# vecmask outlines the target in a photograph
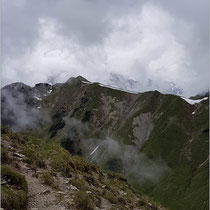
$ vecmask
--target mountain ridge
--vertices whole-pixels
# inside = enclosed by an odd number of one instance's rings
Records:
[[[193,100],[198,103],[190,104],[184,99],[178,96],[169,94],[163,94],[157,91],[151,91],[135,94],[104,86],[99,83],[91,83],[80,78],[72,78],[68,82],[52,86],[52,92],[44,97],[40,101],[40,108],[35,108],[41,112],[46,111],[48,119],[39,128],[40,136],[50,142],[57,142],[72,154],[80,155],[84,158],[97,163],[105,170],[110,171],[115,171],[123,173],[127,176],[129,182],[139,190],[144,192],[171,209],[184,209],[188,206],[192,209],[207,209],[208,205],[208,192],[206,189],[208,182],[204,177],[208,172],[206,162],[208,155],[208,99],[199,101]],[[200,192],[197,199],[191,200],[192,196],[197,195],[194,186],[199,183]],[[183,172],[183,177],[178,176]],[[178,204],[177,199],[181,201]],[[178,195],[175,191],[179,191]]]

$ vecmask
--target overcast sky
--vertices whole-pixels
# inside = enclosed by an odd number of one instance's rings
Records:
[[[188,96],[203,92],[208,90],[208,64],[209,54],[208,33],[209,29],[208,18],[208,0],[130,0],[2,0],[2,73],[2,85],[20,81],[32,86],[36,83],[43,82],[64,82],[71,76],[81,75],[92,81],[107,83],[111,73],[119,74],[126,78],[138,81],[143,85],[150,81],[151,87],[163,92],[167,89],[166,83],[171,81],[184,90],[183,95]]]

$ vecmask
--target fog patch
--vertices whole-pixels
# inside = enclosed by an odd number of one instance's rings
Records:
[[[139,151],[137,147],[132,145],[125,145],[121,144],[116,140],[109,138],[104,140],[90,139],[83,141],[83,146],[89,149],[89,153],[86,158],[91,161],[99,165],[104,169],[108,171],[111,171],[123,173],[128,179],[132,183],[141,187],[146,184],[146,183],[150,185],[157,184],[170,170],[168,166],[163,161],[159,160],[153,160],[149,159],[146,155]]]
[[[2,124],[3,126],[7,126],[12,130],[16,132],[18,131],[32,129],[36,129],[40,128],[43,124],[49,121],[49,117],[47,113],[47,112],[42,109],[40,109],[40,102],[36,99],[31,98],[27,98],[25,94],[20,92],[12,92],[6,89],[2,89],[1,94],[1,116]]]
[[[105,171],[111,171],[120,173],[124,174],[127,178],[130,184],[131,184],[139,189],[146,186],[154,186],[161,181],[170,170],[166,163],[162,160],[152,160],[147,157],[144,153],[140,152],[136,145],[125,145],[114,139],[109,137],[106,132],[100,134],[105,138],[91,138],[94,134],[89,128],[87,123],[83,123],[76,119],[72,118],[66,120],[65,135],[61,145],[66,149],[72,154],[81,155],[85,159],[98,165]]]
[[[61,141],[61,146],[65,148],[67,150],[73,155],[81,155],[83,154],[83,150],[80,148],[84,148],[82,139],[84,139],[84,137],[89,130],[87,124],[84,124],[80,121],[74,118],[70,118],[70,119],[66,117],[62,119],[65,120],[66,125],[63,131],[65,134],[62,138]]]

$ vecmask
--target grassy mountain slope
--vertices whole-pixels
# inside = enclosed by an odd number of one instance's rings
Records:
[[[1,191],[1,201],[3,209],[30,209],[34,207],[41,209],[93,209],[163,209],[160,205],[152,203],[147,197],[135,192],[128,184],[126,179],[122,175],[113,173],[104,173],[96,166],[86,162],[79,157],[70,155],[65,149],[54,143],[45,143],[39,139],[28,135],[28,134],[15,133],[3,128],[2,133],[2,177],[3,184]],[[37,187],[39,191],[35,191]]]
[[[45,110],[49,115],[49,121],[42,126],[40,136],[50,142],[56,142],[60,144],[72,154],[81,155],[86,159],[98,163],[105,171],[114,171],[124,173],[127,177],[129,182],[139,191],[146,193],[162,203],[170,209],[189,209],[208,209],[208,147],[209,143],[208,114],[208,104],[209,100],[205,100],[193,105],[188,103],[179,96],[171,95],[164,95],[157,91],[152,91],[136,94],[123,91],[103,86],[98,83],[91,83],[81,77],[71,78],[65,83],[53,86],[52,92],[42,99],[41,110]]]
[[[98,137],[105,139],[111,137],[124,144],[133,145],[137,146],[141,152],[147,156],[151,160],[163,162],[171,169],[160,183],[150,184],[150,180],[142,185],[135,181],[136,177],[131,175],[129,181],[142,191],[146,192],[172,209],[185,209],[186,205],[193,209],[208,209],[208,191],[206,190],[208,187],[208,167],[198,168],[208,157],[208,129],[208,115],[208,100],[196,105],[191,105],[181,98],[173,95],[164,95],[156,91],[139,94],[132,94],[104,87],[99,86],[99,84],[84,84],[78,83],[73,92],[77,97],[76,99],[68,90],[68,100],[72,100],[77,105],[73,107],[71,102],[68,103],[68,107],[64,107],[67,116],[71,118],[71,112],[73,112],[73,117],[87,124],[88,130],[85,137],[88,138]],[[138,125],[140,128],[139,134],[152,127],[151,133],[144,138],[138,138],[138,132],[135,134],[135,129],[138,130]],[[62,96],[58,88],[57,97]],[[199,191],[195,190],[195,185],[199,185]],[[135,119],[139,120],[136,126],[134,123]],[[192,199],[195,195],[198,199]],[[68,84],[71,90],[72,85]],[[141,127],[141,123],[146,125]],[[177,203],[177,199],[182,201]],[[143,117],[138,119],[139,115]],[[86,113],[90,113],[88,117]],[[60,104],[60,99],[57,103]]]

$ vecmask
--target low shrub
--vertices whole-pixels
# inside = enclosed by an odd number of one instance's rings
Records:
[[[2,163],[10,163],[11,162],[11,158],[8,156],[8,152],[6,148],[2,146],[1,149],[1,159]]]
[[[1,168],[1,174],[2,180],[3,178],[6,182],[7,180],[7,184],[16,186],[18,188],[23,190],[27,192],[27,183],[25,179],[25,177],[18,173],[11,170],[8,166],[4,165],[2,165]]]
[[[6,181],[8,183],[7,184],[2,186],[1,189],[1,205],[4,209],[8,210],[12,209],[21,210],[25,209],[27,205],[27,192],[28,190],[27,183],[24,176],[16,172],[11,170],[8,166],[4,165],[2,165],[1,168],[1,179]]]
[[[103,193],[104,198],[107,198],[105,199],[110,200],[108,201],[112,204],[118,204],[118,199],[117,198],[112,192],[105,190]]]
[[[41,177],[42,180],[44,184],[49,185],[47,186],[55,187],[54,180],[54,179],[50,174],[49,172],[44,172]]]
[[[7,186],[2,186],[1,189],[1,207],[7,210],[15,209],[16,210],[22,210],[26,208],[27,204],[27,194],[24,190],[20,190]]]
[[[81,191],[76,192],[75,195],[74,200],[76,208],[76,209],[81,210],[92,210],[94,209],[94,205],[93,201],[90,196],[83,191],[79,190]]]
[[[85,191],[89,190],[89,188],[88,188],[83,180],[77,180],[75,179],[71,181],[71,184],[76,187],[80,190]]]

